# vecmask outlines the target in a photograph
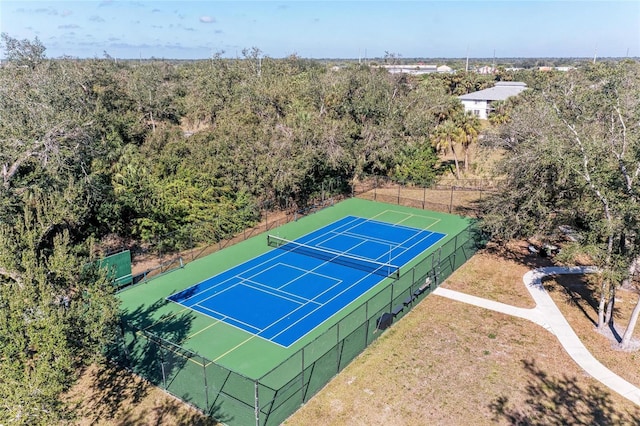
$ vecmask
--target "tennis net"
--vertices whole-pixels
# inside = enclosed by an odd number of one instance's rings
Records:
[[[267,244],[272,247],[278,248],[342,265],[350,267],[383,276],[398,279],[400,275],[400,267],[388,263],[378,262],[373,260],[327,249],[307,245],[299,242],[287,240],[273,235],[267,235]]]

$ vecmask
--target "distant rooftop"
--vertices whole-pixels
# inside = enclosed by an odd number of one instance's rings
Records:
[[[390,73],[401,73],[417,75],[423,74],[438,73],[450,73],[454,71],[449,67],[444,65],[439,67],[434,64],[404,64],[402,65],[380,65],[376,67],[386,69]]]
[[[526,83],[520,82],[497,82],[494,87],[486,89],[460,96],[458,98],[462,100],[477,100],[498,101],[505,100],[510,97],[517,95],[526,89]]]

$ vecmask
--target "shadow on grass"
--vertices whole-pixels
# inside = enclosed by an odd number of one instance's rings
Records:
[[[190,309],[170,310],[160,316],[158,312],[171,302],[161,299],[150,305],[140,305],[135,310],[121,312],[122,337],[119,343],[111,351],[111,358],[121,366],[132,371],[152,384],[161,388],[180,399],[200,409],[213,419],[224,422],[231,420],[223,414],[219,405],[209,403],[212,392],[208,392],[204,366],[209,362],[205,358],[181,346],[193,331],[193,325],[196,315]],[[121,391],[118,381],[112,381],[107,373],[102,381],[98,380],[100,386],[107,389],[106,393],[112,400],[110,405],[117,409],[117,396]],[[179,404],[165,404],[161,407],[153,409],[153,417],[159,419],[176,414]],[[121,423],[127,425],[148,424],[135,419]],[[179,422],[176,424],[194,424],[191,422]],[[160,420],[154,424],[164,424]]]
[[[588,277],[576,275],[561,275],[554,278],[561,288],[556,288],[546,285],[545,286],[549,292],[558,291],[564,291],[565,302],[573,306],[576,306],[593,325],[595,327],[597,323],[598,302],[597,297],[597,291],[593,285],[588,282]],[[587,307],[584,306],[586,303]]]
[[[135,405],[147,397],[150,387],[148,383],[133,377],[131,373],[111,363],[106,363],[101,365],[91,367],[83,372],[83,384],[78,385],[74,392],[73,399],[75,400],[70,407],[76,417],[80,418],[84,421],[90,421],[94,423],[100,420],[108,420],[116,418],[123,406]]]
[[[202,426],[214,426],[220,424],[214,419],[195,412],[191,410],[186,410],[179,401],[166,400],[159,404],[149,409],[141,410],[136,414],[125,419],[117,423],[118,426],[142,426],[172,424],[179,425]]]
[[[595,328],[597,324],[598,298],[598,291],[597,287],[590,279],[588,275],[572,275],[559,275],[543,281],[544,288],[550,293],[562,293],[566,303],[579,309]],[[542,256],[531,252],[526,249],[527,243],[523,241],[520,246],[509,246],[498,244],[489,244],[485,249],[486,252],[524,265],[531,269],[553,266],[558,266],[551,258]],[[621,338],[617,331],[614,327],[610,327],[613,335],[619,342]],[[614,317],[619,316],[618,308],[614,308]],[[558,285],[554,285],[551,281],[555,281]]]
[[[605,425],[640,424],[640,412],[637,408],[631,412],[622,412],[617,409],[610,393],[597,386],[584,387],[579,385],[577,378],[564,376],[560,378],[549,377],[546,372],[538,368],[533,360],[529,361],[523,360],[523,368],[529,379],[526,388],[527,398],[524,405],[520,403],[517,407],[509,403],[509,396],[500,396],[489,405],[490,409],[494,416],[494,421],[514,425],[531,426],[554,425]]]
[[[529,252],[527,248],[527,243],[523,242],[522,247],[505,245],[493,243],[494,244],[487,244],[485,250],[487,253],[495,255],[506,260],[510,260],[528,267],[534,269],[543,267],[554,266],[552,259]]]

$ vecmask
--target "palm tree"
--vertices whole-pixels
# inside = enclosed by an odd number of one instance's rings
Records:
[[[436,150],[444,154],[450,149],[454,158],[456,179],[460,179],[459,163],[455,147],[456,143],[463,142],[465,136],[461,128],[457,126],[455,122],[451,119],[447,119],[437,126],[434,130],[434,132],[431,136],[432,145],[436,148]]]
[[[464,170],[467,174],[469,163],[469,148],[472,144],[477,142],[481,126],[479,119],[470,113],[463,113],[456,116],[456,124],[460,131],[461,135],[461,142],[464,153]]]

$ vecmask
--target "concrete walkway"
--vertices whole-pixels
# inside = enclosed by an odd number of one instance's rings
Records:
[[[432,293],[440,296],[529,320],[543,327],[556,336],[566,351],[583,370],[615,392],[620,394],[634,403],[640,406],[640,389],[614,373],[593,357],[577,336],[542,284],[542,280],[545,276],[564,274],[581,274],[598,272],[596,267],[547,267],[533,270],[528,272],[523,276],[523,280],[528,290],[536,303],[536,307],[531,309],[521,308],[470,295],[439,287]]]

